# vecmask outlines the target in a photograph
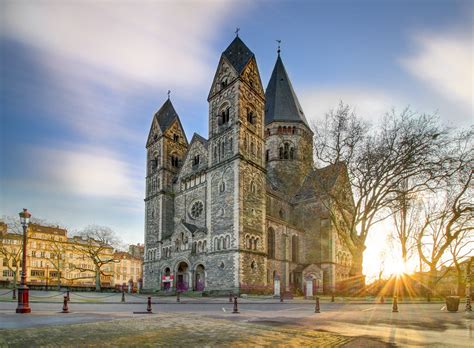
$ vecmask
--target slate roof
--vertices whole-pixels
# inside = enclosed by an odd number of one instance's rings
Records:
[[[250,49],[245,45],[241,39],[237,36],[230,44],[227,49],[221,54],[226,57],[230,63],[235,69],[239,75],[242,73],[245,67],[251,58],[254,57],[254,53],[250,51]]]
[[[294,197],[293,201],[299,201],[319,196],[323,193],[322,187],[324,187],[324,190],[331,190],[336,183],[338,178],[345,170],[345,166],[342,162],[334,164],[321,168],[313,169],[307,176],[302,185]]]
[[[207,229],[206,228],[202,228],[193,224],[188,223],[183,220],[182,219],[182,224],[190,231],[193,236],[196,232],[201,231],[205,233],[207,233]]]
[[[309,129],[309,126],[297,97],[293,89],[292,85],[282,61],[279,54],[269,82],[265,94],[265,124],[268,124],[274,121],[291,122],[300,122],[305,124]]]
[[[202,144],[207,150],[208,146],[208,140],[203,137],[197,133],[194,133],[190,143],[192,144],[194,141],[198,141],[202,143]]]
[[[166,131],[171,125],[175,119],[179,119],[179,117],[172,104],[170,99],[167,99],[160,109],[156,112],[154,116],[156,119],[159,125],[162,132]]]

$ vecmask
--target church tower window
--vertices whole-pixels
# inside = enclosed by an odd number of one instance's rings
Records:
[[[194,156],[193,162],[193,166],[197,166],[200,162],[200,155],[195,155],[197,156]]]
[[[251,124],[255,124],[256,116],[255,118],[254,112],[255,111],[253,111],[249,108],[246,109],[247,113],[247,122],[249,122]]]
[[[179,160],[177,156],[175,155],[171,155],[171,166],[177,168],[179,165]]]
[[[174,142],[179,142],[179,135],[175,134],[174,133],[173,138]]]
[[[267,241],[268,258],[273,259],[275,258],[275,233],[274,229],[270,227],[268,230]]]

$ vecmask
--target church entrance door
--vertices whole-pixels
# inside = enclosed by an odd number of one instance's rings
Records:
[[[203,291],[205,287],[205,270],[203,265],[199,265],[196,267],[195,276],[195,291]]]
[[[188,290],[189,278],[188,271],[189,267],[187,263],[185,262],[180,262],[177,269],[176,290],[179,291],[186,291]]]

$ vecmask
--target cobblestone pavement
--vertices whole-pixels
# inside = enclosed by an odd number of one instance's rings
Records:
[[[117,319],[112,321],[69,325],[61,325],[23,329],[0,330],[0,346],[14,347],[37,346],[89,346],[93,347],[116,346],[132,346],[205,347],[224,346],[240,347],[249,346],[292,346],[336,347],[350,344],[351,338],[329,333],[307,329],[277,326],[279,327],[207,318],[194,314],[183,316],[175,314],[160,314],[156,315],[141,315],[133,319]]]

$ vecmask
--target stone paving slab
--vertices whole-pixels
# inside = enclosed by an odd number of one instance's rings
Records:
[[[139,347],[159,346],[168,347],[219,347],[223,346],[242,347],[252,346],[259,347],[263,346],[282,347],[337,347],[350,344],[351,338],[329,333],[302,328],[294,328],[282,326],[277,327],[240,322],[232,322],[188,314],[184,316],[173,314],[158,314],[149,316],[138,316],[134,319],[116,319],[111,321],[66,325],[62,325],[24,329],[8,329],[0,330],[0,346],[10,347],[45,346],[132,347]]]

